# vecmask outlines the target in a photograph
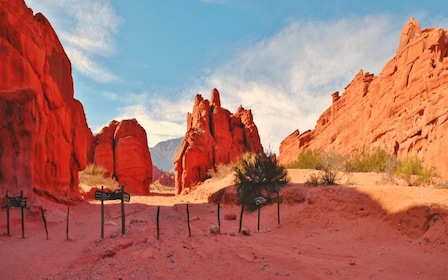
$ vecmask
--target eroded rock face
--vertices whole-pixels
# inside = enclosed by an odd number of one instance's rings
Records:
[[[228,110],[221,107],[220,96],[217,89],[213,89],[211,93],[211,97],[210,101],[202,98],[202,96],[198,94],[195,99],[192,113],[187,115],[187,131],[177,154],[174,159],[175,175],[175,183],[177,194],[181,193],[183,189],[192,187],[199,182],[207,179],[207,171],[221,164],[227,164],[237,160],[239,156],[246,152],[263,152],[263,148],[261,144],[259,135],[250,110],[245,110],[241,105],[235,114],[230,113]]]
[[[99,165],[106,168],[110,176],[117,179],[120,184],[125,186],[125,191],[137,195],[147,195],[150,191],[150,184],[152,181],[152,169],[153,167],[150,153],[147,142],[147,137],[146,132],[136,119],[124,120],[120,122],[114,120],[110,122],[108,126],[103,128],[100,133],[96,135],[94,139],[92,161],[95,165]]]
[[[0,151],[0,193],[7,190],[13,195],[21,190],[28,191],[34,190],[49,193],[55,196],[78,192],[78,171],[86,168],[87,156],[92,134],[87,125],[83,108],[80,102],[74,99],[73,81],[71,74],[71,64],[56,34],[47,19],[40,13],[33,15],[33,11],[26,6],[23,0],[15,1],[0,1]]]
[[[299,153],[307,149],[316,149],[347,154],[363,147],[380,147],[399,157],[403,157],[411,153],[416,153],[423,162],[436,168],[444,177],[448,177],[448,127],[448,31],[438,28],[430,28],[422,30],[415,19],[411,19],[403,28],[398,49],[394,58],[389,61],[378,76],[360,71],[346,88],[341,97],[338,92],[333,94],[333,103],[320,117],[314,129],[301,134],[297,131],[285,138],[281,143],[279,161],[284,164],[296,160]]]

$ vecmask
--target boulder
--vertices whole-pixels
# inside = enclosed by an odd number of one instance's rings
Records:
[[[299,153],[308,149],[336,152],[342,154],[349,154],[364,148],[381,148],[401,158],[414,153],[426,164],[435,167],[442,177],[448,178],[448,148],[446,144],[448,140],[448,82],[448,31],[438,28],[421,29],[417,21],[412,18],[403,28],[398,48],[395,55],[384,67],[378,76],[360,70],[346,88],[340,97],[338,92],[332,94],[332,104],[319,118],[314,130],[303,132],[295,131],[281,142],[280,148],[279,163],[286,164],[297,159]]]
[[[22,190],[26,193],[33,190],[40,193],[51,193],[53,197],[78,192],[78,171],[83,170],[87,163],[89,147],[93,136],[87,124],[82,104],[74,98],[74,94],[71,64],[55,32],[45,16],[39,13],[34,15],[32,10],[28,8],[23,0],[15,1],[0,1],[0,113],[0,193],[8,190],[12,196]]]
[[[201,182],[208,177],[207,171],[221,164],[229,164],[236,161],[243,153],[250,152],[256,153],[263,152],[263,148],[261,144],[257,128],[254,122],[251,110],[247,110],[240,106],[235,114],[230,113],[227,109],[221,107],[220,95],[217,89],[213,89],[211,93],[211,97],[210,101],[205,99],[200,95],[196,95],[192,113],[187,113],[187,131],[181,143],[179,150],[174,159],[175,179],[176,193],[180,195],[185,188],[192,188],[199,182]]]

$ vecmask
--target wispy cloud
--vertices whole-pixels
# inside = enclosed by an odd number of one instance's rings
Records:
[[[331,92],[342,91],[360,69],[378,74],[384,64],[393,56],[399,40],[400,25],[393,24],[389,17],[372,17],[345,19],[329,22],[310,22],[294,21],[274,36],[247,47],[244,51],[235,55],[229,62],[218,68],[203,80],[205,88],[217,87],[220,91],[222,104],[235,109],[240,103],[247,109],[252,109],[254,120],[259,130],[264,147],[277,151],[281,141],[297,128],[302,132],[308,129],[313,129],[319,116],[331,103]]]
[[[360,69],[378,74],[385,63],[393,56],[399,41],[401,25],[393,23],[391,17],[372,17],[345,19],[329,22],[310,22],[294,21],[270,38],[245,46],[226,63],[200,77],[184,90],[180,100],[169,100],[151,101],[149,95],[144,95],[130,103],[137,104],[123,108],[122,117],[137,117],[148,133],[149,142],[154,144],[161,140],[182,136],[185,132],[185,113],[191,111],[195,94],[200,93],[208,100],[211,89],[216,87],[221,92],[221,105],[234,113],[240,104],[247,109],[251,109],[264,147],[277,153],[281,141],[297,128],[302,132],[308,129],[313,129],[319,116],[331,103],[331,93],[338,91],[342,92]]]
[[[105,92],[104,95],[123,104],[116,117],[112,118],[118,121],[135,118],[139,124],[143,126],[147,134],[148,142],[148,147],[153,147],[159,142],[184,136],[186,129],[186,115],[188,111],[191,111],[194,99],[194,96],[190,96],[186,99],[180,98],[176,100],[172,100],[161,98],[161,94],[150,93],[146,92],[140,93],[134,93],[118,94],[110,92]],[[93,128],[93,132],[99,132],[106,124]]]
[[[42,0],[26,0],[27,4],[36,12],[41,12],[49,19],[56,31],[75,69],[90,78],[100,82],[108,82],[120,79],[100,63],[100,58],[109,56],[114,53],[115,37],[114,37],[123,21],[116,13],[109,0]]]

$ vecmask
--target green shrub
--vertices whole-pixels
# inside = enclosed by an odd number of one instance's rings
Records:
[[[399,177],[403,179],[407,182],[409,186],[414,186],[421,185],[430,184],[433,176],[434,171],[429,167],[423,164],[421,160],[415,155],[411,155],[404,158],[400,161],[394,173]]]
[[[393,156],[387,153],[384,149],[378,148],[372,151],[368,151],[365,146],[363,149],[357,152],[349,157],[345,164],[345,170],[349,172],[385,172],[388,166],[387,165]]]
[[[320,151],[310,149],[312,150],[307,150],[299,154],[298,159],[298,160],[288,165],[287,168],[304,169],[315,169],[317,170],[321,169],[322,159],[322,155]]]
[[[245,206],[247,210],[252,211],[256,210],[258,207],[255,202],[255,198],[263,196],[269,201],[273,201],[271,196],[279,197],[280,189],[289,182],[290,178],[288,176],[287,171],[283,166],[279,164],[276,157],[272,154],[268,155],[261,153],[256,154],[247,154],[243,156],[240,163],[235,167],[234,182],[236,187],[237,197],[237,204],[242,206],[243,211]]]

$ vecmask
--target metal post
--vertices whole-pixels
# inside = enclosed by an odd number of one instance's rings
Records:
[[[125,236],[125,218],[124,201],[124,185],[122,185],[121,188],[122,195],[121,200],[121,208],[122,224],[122,236]]]
[[[10,236],[10,215],[9,206],[10,208],[9,203],[9,199],[8,190],[6,193],[6,198],[8,202],[6,203],[8,203],[6,207],[7,224],[7,235]]]
[[[277,191],[277,204],[278,216],[277,214],[278,218],[278,225],[280,225],[280,201],[281,203],[280,198],[281,200],[279,193],[279,191]]]
[[[189,210],[189,206],[190,205],[186,204],[187,220],[188,225],[189,237],[191,237],[191,233],[190,222]]]
[[[159,228],[160,230],[159,225],[159,218],[160,210],[160,206],[158,206],[157,213],[156,221],[157,225],[157,240],[159,240],[159,232],[160,234]]]
[[[22,228],[22,238],[25,238],[24,220],[24,207],[21,206],[21,212]],[[21,189],[21,193],[20,196],[22,200],[23,197],[23,192]]]
[[[218,201],[217,208],[217,210],[218,224],[219,229],[221,227],[220,218],[220,204]]]
[[[101,199],[101,239],[104,239],[104,201],[105,200]],[[101,190],[103,192],[104,192],[104,188],[102,185]]]
[[[46,238],[47,240],[49,239],[48,232],[47,224],[46,219],[45,217],[43,208],[42,207],[40,208],[43,221],[46,234]]]
[[[69,220],[70,208],[68,205],[67,210],[67,216],[66,231],[66,240],[69,240]]]
[[[239,228],[239,232],[241,232],[242,228],[242,223],[244,208],[244,203],[242,203],[242,206],[240,216]]]

